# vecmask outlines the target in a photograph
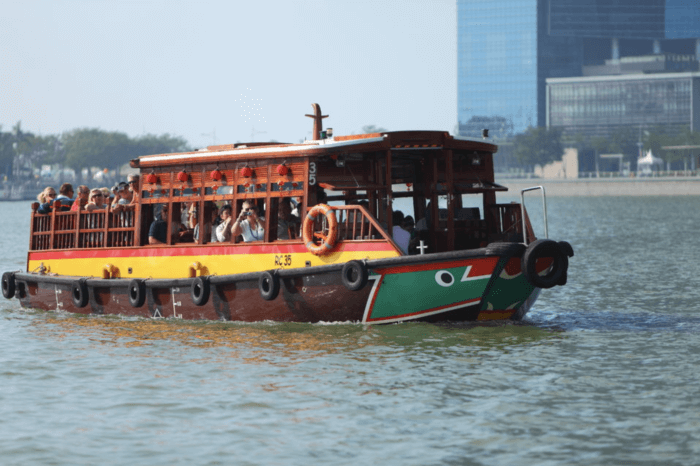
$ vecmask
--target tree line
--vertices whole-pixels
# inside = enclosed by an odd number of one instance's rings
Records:
[[[153,154],[186,151],[190,150],[187,142],[184,138],[167,134],[158,135],[148,134],[135,137],[130,137],[124,133],[93,128],[74,129],[59,135],[38,135],[22,129],[20,121],[9,131],[4,131],[0,124],[0,173],[10,180],[18,178],[23,179],[34,177],[32,167],[39,167],[44,164],[57,165],[74,169],[78,174],[83,168],[94,167],[116,169],[135,157]]]
[[[664,150],[663,147],[678,146],[700,146],[700,132],[692,131],[687,127],[669,126],[658,126],[645,128],[621,127],[616,129],[607,137],[588,137],[581,134],[566,137],[561,128],[531,127],[521,133],[515,134],[512,129],[512,125],[503,125],[498,118],[475,117],[476,121],[469,121],[466,126],[470,126],[492,124],[496,131],[492,132],[493,142],[499,145],[499,150],[494,159],[496,171],[522,170],[531,172],[537,164],[543,166],[549,163],[561,160],[565,147],[573,147],[579,150],[579,170],[584,171],[595,171],[601,154],[622,154],[624,161],[632,162],[632,169],[636,168],[636,161],[639,154],[639,141],[644,152],[651,149],[654,155],[661,158],[673,169],[685,169],[691,154],[700,154],[700,148],[693,151],[671,150]],[[463,135],[481,137],[475,133]]]

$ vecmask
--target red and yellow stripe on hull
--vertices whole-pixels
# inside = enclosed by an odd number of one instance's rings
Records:
[[[138,278],[171,279],[190,277],[193,269],[197,275],[221,275],[257,272],[265,270],[297,268],[343,263],[352,260],[367,260],[394,257],[401,255],[390,243],[382,241],[372,242],[342,242],[331,252],[322,256],[312,255],[302,243],[280,244],[259,244],[196,245],[159,247],[149,247],[33,252],[28,253],[27,271],[32,272],[44,268],[46,273],[69,276],[100,277],[107,271],[112,278]]]

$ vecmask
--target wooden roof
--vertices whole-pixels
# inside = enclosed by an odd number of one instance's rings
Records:
[[[211,146],[191,152],[142,156],[131,161],[132,168],[147,168],[196,163],[214,163],[272,158],[292,159],[297,157],[316,156],[328,154],[368,152],[383,150],[425,150],[438,149],[473,150],[493,153],[497,151],[497,146],[480,140],[452,136],[443,131],[399,131],[334,137],[326,139],[305,141],[297,144],[271,143],[245,143]]]

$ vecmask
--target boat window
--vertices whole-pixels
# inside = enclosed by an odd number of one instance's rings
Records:
[[[142,198],[145,199],[160,198],[169,197],[169,189],[158,188],[160,189],[150,188],[152,189],[144,189],[142,192]]]
[[[267,183],[262,183],[246,182],[246,183],[238,185],[236,193],[241,194],[245,194],[262,193],[266,192],[267,188]]]
[[[173,192],[173,197],[183,197],[192,196],[198,194],[198,192],[197,188],[191,188],[187,187],[189,188],[179,189],[174,189]]]
[[[278,192],[293,191],[304,190],[304,181],[280,181],[272,184],[271,188],[272,192]]]
[[[210,195],[229,195],[233,194],[233,186],[217,186],[215,190],[214,187],[206,187],[205,190],[205,195],[209,196]]]

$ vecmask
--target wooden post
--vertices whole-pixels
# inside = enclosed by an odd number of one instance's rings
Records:
[[[265,198],[266,206],[265,225],[265,229],[263,241],[268,244],[271,240],[270,225],[272,212],[271,203],[271,196],[270,196],[272,184],[272,163],[268,160],[266,169],[267,171],[266,196]]]
[[[34,242],[35,222],[35,218],[37,211],[40,206],[38,202],[35,202],[30,205],[32,210],[30,220],[30,228],[29,249],[30,251],[34,249]]]
[[[447,251],[454,251],[455,243],[455,235],[454,226],[455,214],[454,216],[455,208],[458,204],[454,199],[453,168],[453,154],[452,150],[444,150],[443,152],[445,160],[445,164],[447,191],[447,207],[448,211],[447,226]]]
[[[393,199],[392,176],[392,160],[391,149],[389,148],[386,152],[386,175],[385,186],[387,187],[386,192],[386,200],[387,204],[386,208],[387,224],[388,234],[393,237]]]
[[[50,216],[51,222],[50,226],[49,245],[49,249],[54,249],[56,223],[56,212],[59,207],[60,209],[60,201],[54,201],[53,206],[51,210]]]
[[[103,215],[103,222],[104,220],[103,230],[102,247],[107,247],[108,242],[108,238],[111,214],[111,204],[107,204],[104,210]]]

